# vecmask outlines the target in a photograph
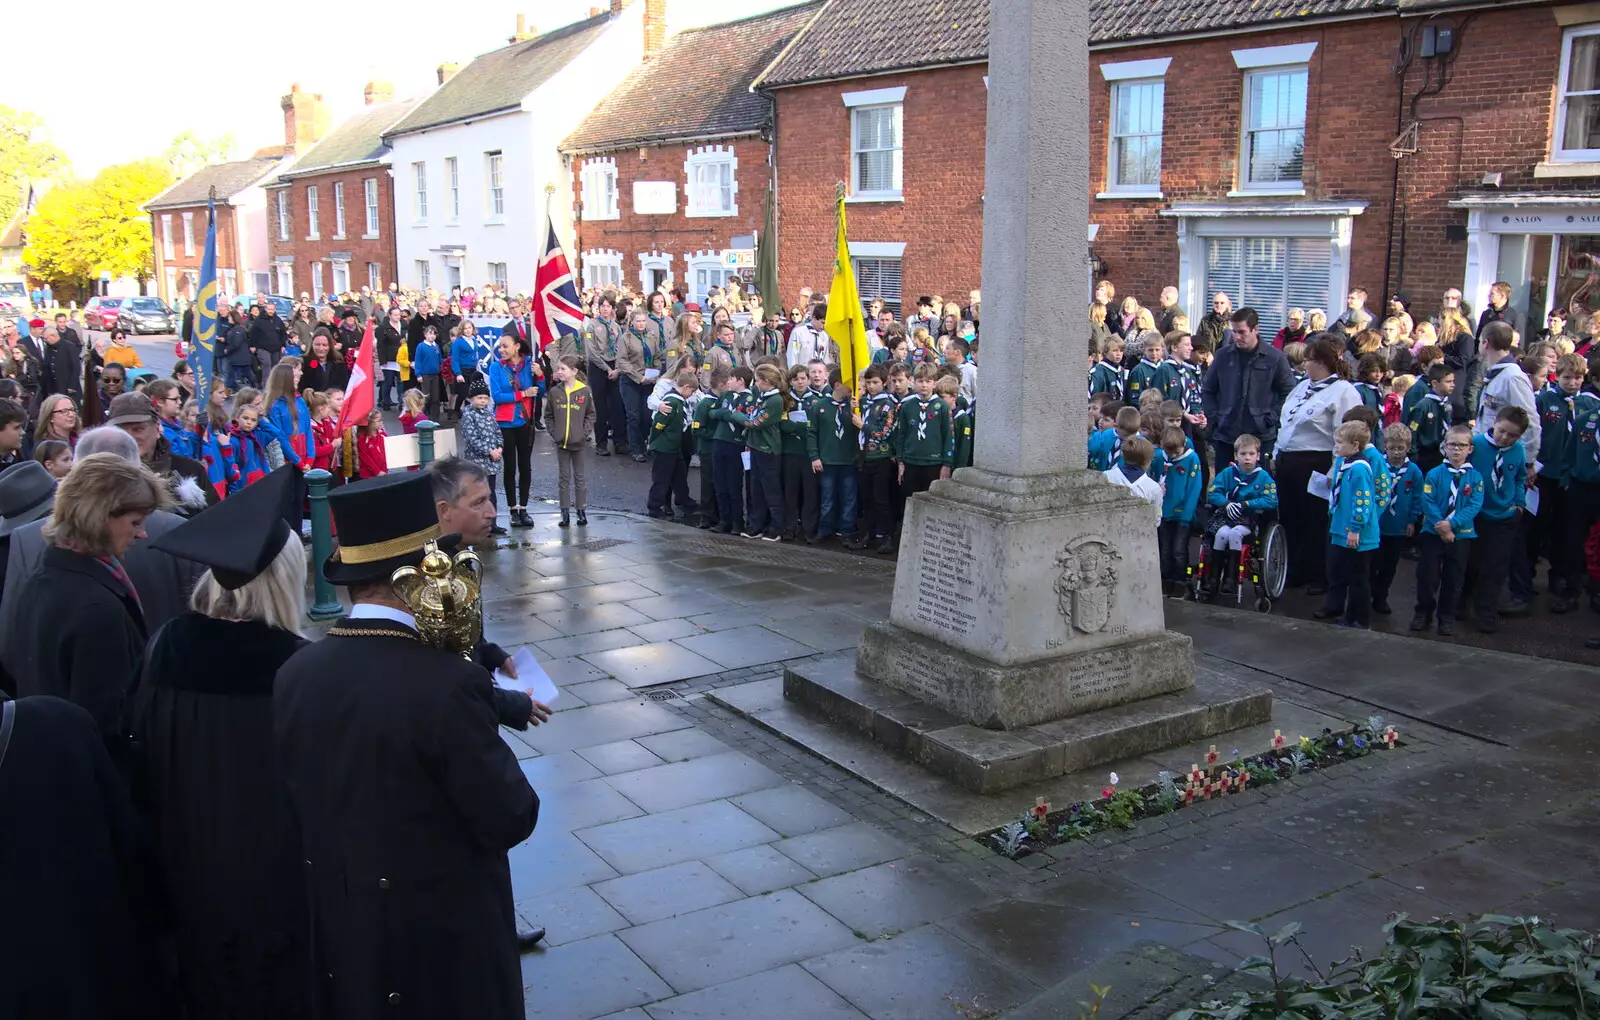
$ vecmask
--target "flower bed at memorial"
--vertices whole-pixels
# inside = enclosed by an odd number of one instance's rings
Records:
[[[1112,772],[1099,798],[1056,809],[1043,797],[1020,819],[978,838],[996,852],[1015,860],[1040,848],[1085,839],[1108,829],[1130,829],[1141,818],[1169,814],[1193,805],[1279,782],[1399,745],[1398,730],[1375,715],[1362,724],[1337,732],[1327,729],[1318,737],[1301,736],[1293,743],[1276,730],[1272,748],[1259,756],[1240,757],[1236,749],[1226,763],[1213,744],[1206,755],[1204,767],[1197,763],[1182,775],[1163,770],[1155,781],[1139,788],[1124,788],[1117,773]]]

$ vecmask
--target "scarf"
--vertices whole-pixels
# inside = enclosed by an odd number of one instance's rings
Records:
[[[1343,481],[1343,476],[1351,467],[1357,458],[1341,461],[1331,481],[1330,502],[1330,510],[1336,509],[1338,505]]]
[[[110,574],[122,597],[129,599],[139,608],[142,615],[142,602],[129,576],[120,560],[113,556],[96,557],[98,563],[106,568]]]
[[[1288,409],[1288,416],[1293,418],[1315,398],[1318,394],[1332,386],[1334,382],[1338,381],[1336,376],[1330,376],[1322,380],[1310,383],[1305,392],[1297,403],[1292,407]]]
[[[1134,483],[1144,476],[1143,469],[1132,467],[1125,463],[1117,464],[1117,467],[1122,473],[1129,483]]]
[[[1450,477],[1450,490],[1443,518],[1447,519],[1452,516],[1456,508],[1463,477],[1466,471],[1466,467],[1457,468],[1445,465]]]
[[[1496,446],[1494,460],[1491,470],[1491,478],[1493,486],[1496,492],[1500,491],[1504,476],[1503,464],[1505,453],[1503,449]]]
[[[629,331],[640,343],[643,354],[643,361],[645,369],[654,368],[654,355],[648,330],[642,332],[633,330],[631,326]]]

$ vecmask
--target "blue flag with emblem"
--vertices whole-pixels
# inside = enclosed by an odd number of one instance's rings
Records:
[[[193,348],[189,353],[188,360],[196,380],[195,394],[203,409],[209,399],[217,331],[216,233],[214,198],[208,201],[208,221],[198,285],[198,297],[194,307]]]

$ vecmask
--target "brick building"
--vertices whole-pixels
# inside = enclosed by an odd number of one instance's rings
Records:
[[[319,300],[325,292],[346,293],[367,286],[378,289],[397,277],[393,176],[389,149],[381,135],[413,109],[418,100],[395,101],[391,84],[373,81],[364,88],[364,107],[330,132],[266,187],[268,210],[268,251],[272,266],[272,292],[292,298],[304,292]]]
[[[1552,301],[1600,303],[1600,286],[1584,288],[1600,245],[1600,200],[1591,184],[1600,168],[1600,7],[1511,0],[1489,5],[1443,0],[1238,0],[1202,5],[1172,0],[1107,0],[1094,6],[1091,36],[1091,236],[1094,254],[1121,291],[1153,304],[1162,286],[1175,284],[1192,319],[1203,313],[1214,289],[1255,306],[1274,330],[1288,307],[1340,309],[1348,286],[1365,286],[1376,309],[1384,294],[1407,293],[1421,314],[1432,313],[1445,286],[1461,286],[1476,309],[1496,278],[1513,283],[1516,303],[1537,317]],[[756,81],[774,99],[781,289],[823,288],[831,275],[835,184],[846,181],[851,243],[863,292],[894,299],[932,292],[963,301],[980,278],[988,4],[982,0],[908,0],[899,4],[833,0]],[[1059,312],[1077,316],[1088,295],[1065,295]]]
[[[159,296],[168,303],[195,301],[207,227],[208,192],[215,187],[217,274],[219,295],[231,297],[267,288],[269,279],[266,238],[265,186],[286,164],[285,157],[270,155],[204,167],[167,189],[143,207],[150,215],[154,236],[155,275]]]
[[[644,61],[560,144],[572,177],[578,257],[584,286],[626,285],[646,293],[664,282],[684,284],[692,300],[703,301],[709,287],[721,285],[732,272],[721,256],[726,249],[754,249],[771,181],[770,154],[771,100],[749,88],[753,80],[822,6],[812,3],[741,20],[685,31],[663,44],[665,25],[647,3]]]

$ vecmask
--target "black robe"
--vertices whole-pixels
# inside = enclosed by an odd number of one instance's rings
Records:
[[[161,904],[153,846],[104,747],[94,720],[82,708],[55,697],[39,696],[18,700],[9,748],[0,767],[0,993],[0,1016],[10,1020],[168,1020],[176,1014],[160,952]]]
[[[342,620],[325,639],[298,651],[279,671],[273,697],[277,753],[301,830],[309,877],[319,1015],[337,1020],[466,1018],[477,1020],[522,1020],[524,1005],[507,851],[534,831],[540,802],[498,732],[490,676],[480,667],[418,642],[415,630],[381,619]]]
[[[192,612],[175,617],[152,639],[132,712],[132,732],[138,752],[135,789],[139,804],[156,834],[176,935],[182,996],[192,1018],[299,1020],[310,1015],[308,914],[298,833],[292,825],[285,786],[275,765],[272,736],[272,689],[276,670],[307,642],[298,636],[260,623],[217,620]]]

